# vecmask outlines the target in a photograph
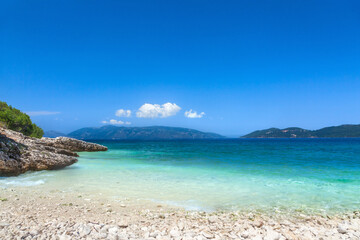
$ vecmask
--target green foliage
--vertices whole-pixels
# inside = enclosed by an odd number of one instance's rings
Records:
[[[42,137],[44,133],[43,130],[33,123],[28,115],[15,108],[11,106],[7,105],[7,103],[3,102],[0,101],[0,125],[9,129],[23,133],[25,135],[33,137],[40,138]]]

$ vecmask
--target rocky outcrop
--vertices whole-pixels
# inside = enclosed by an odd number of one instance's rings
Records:
[[[46,138],[38,139],[26,136],[20,133],[0,127],[0,176],[11,176],[18,175],[27,171],[32,170],[34,171],[43,170],[59,169],[70,165],[77,162],[78,154],[75,152],[84,151],[105,151],[108,149],[101,145],[64,137],[59,137],[54,139]]]
[[[72,151],[79,152],[84,151],[88,152],[99,151],[107,151],[107,147],[97,144],[87,142],[80,140],[75,139],[66,137],[58,137],[56,138],[42,138],[41,140],[45,145],[50,146],[57,148],[66,149]]]

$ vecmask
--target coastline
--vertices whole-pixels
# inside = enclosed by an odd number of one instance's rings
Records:
[[[300,213],[296,215],[247,213],[234,211],[228,212],[219,211],[215,212],[187,211],[181,208],[141,200],[124,198],[110,199],[105,197],[89,198],[85,195],[79,195],[75,193],[59,191],[43,192],[23,187],[24,188],[1,188],[0,215],[0,239],[12,238],[35,239],[181,239],[356,239],[360,238],[360,212],[346,213],[332,216],[306,215]]]
[[[316,213],[287,211],[282,212],[272,211],[261,212],[240,210],[236,211],[227,210],[206,212],[198,210],[187,210],[180,206],[175,206],[171,204],[161,204],[142,198],[130,198],[120,192],[115,196],[110,197],[100,192],[91,193],[83,190],[88,182],[80,178],[76,173],[61,176],[68,180],[71,176],[75,178],[62,185],[45,188],[35,185],[20,185],[12,184],[0,186],[0,239],[86,239],[252,239],[360,239],[360,211],[338,213],[330,215]],[[48,139],[44,138],[40,140],[30,138],[8,131],[7,135],[12,137],[21,143],[29,146],[30,153],[43,151],[45,146],[56,154],[57,159],[64,159],[64,149],[70,149],[66,153],[73,158],[78,157],[76,150],[108,150],[101,145],[66,138]],[[101,179],[103,172],[92,180],[103,183]],[[40,157],[46,159],[38,153],[31,161],[36,162]],[[20,158],[14,159],[22,163],[24,153],[19,152]],[[139,168],[133,172],[140,173]],[[90,171],[85,168],[84,173]],[[75,185],[75,181],[82,184]],[[157,189],[161,193],[161,187]]]

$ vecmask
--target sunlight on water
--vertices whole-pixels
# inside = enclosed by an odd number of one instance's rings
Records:
[[[69,192],[85,192],[91,194],[101,193],[103,196],[145,199],[182,207],[192,210],[251,210],[289,212],[294,211],[314,212],[319,213],[349,211],[360,208],[360,140],[321,140],[240,140],[145,142],[98,142],[109,147],[108,152],[80,153],[79,163],[58,171],[47,171],[25,174],[20,176],[0,179],[0,186],[5,187],[25,186],[58,189]]]

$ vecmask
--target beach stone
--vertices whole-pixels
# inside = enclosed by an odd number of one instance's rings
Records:
[[[33,236],[35,236],[39,234],[39,231],[35,230],[31,230],[33,231],[30,231],[30,234]]]
[[[115,235],[119,232],[119,228],[117,227],[112,227],[108,229],[109,234],[114,234]]]
[[[218,217],[216,216],[210,216],[208,219],[209,223],[216,223],[218,221]]]
[[[113,234],[109,234],[107,237],[107,239],[112,240],[119,240],[119,237],[117,235]]]
[[[214,235],[209,232],[205,231],[201,234],[205,237],[205,238],[210,239],[214,238]]]
[[[240,236],[243,238],[248,238],[249,237],[249,233],[246,231],[244,232],[242,232]]]
[[[58,238],[60,240],[71,240],[71,236],[63,234],[61,235],[59,235]]]
[[[263,240],[263,238],[259,235],[254,236],[256,237],[250,238],[253,240]]]
[[[143,235],[144,238],[147,239],[150,237],[150,232],[149,231],[145,231]]]
[[[279,240],[281,236],[280,234],[275,231],[271,230],[269,230],[264,238],[264,240]]]
[[[157,232],[151,232],[150,234],[149,232],[149,237],[151,237],[155,238],[160,234]]]
[[[180,232],[176,229],[172,229],[170,232],[170,236],[173,237],[179,237],[180,236]]]
[[[95,235],[95,238],[98,239],[104,239],[108,236],[107,235],[106,233],[99,233]]]
[[[118,224],[119,227],[122,228],[127,228],[128,227],[128,223],[124,220],[121,220]]]
[[[92,230],[90,226],[85,225],[81,227],[79,231],[80,236],[83,237],[89,235],[91,231]]]
[[[253,223],[253,227],[254,226],[258,228],[262,227],[264,224],[262,221],[254,221]]]
[[[338,232],[342,234],[346,234],[347,232],[347,231],[346,227],[342,225],[338,225],[337,230]]]
[[[294,233],[289,230],[286,230],[282,232],[285,238],[288,239],[297,239],[297,238]]]
[[[160,240],[169,240],[172,239],[168,236],[159,236],[155,239]]]
[[[200,240],[205,240],[206,238],[204,236],[200,235],[197,236],[193,239]]]
[[[182,221],[178,223],[178,227],[180,231],[181,229],[181,232],[184,228],[185,227],[183,222]]]

